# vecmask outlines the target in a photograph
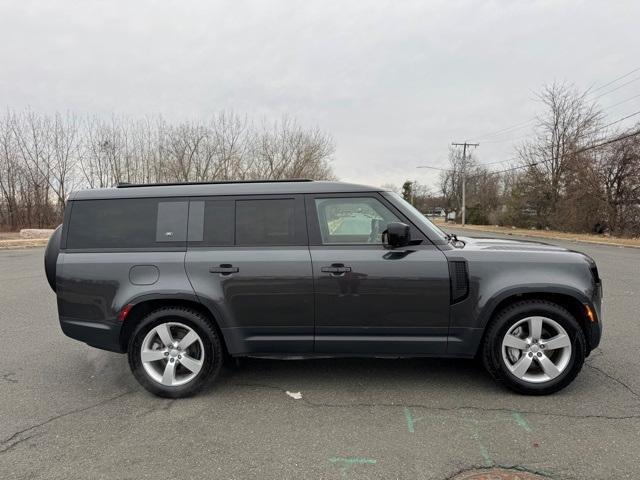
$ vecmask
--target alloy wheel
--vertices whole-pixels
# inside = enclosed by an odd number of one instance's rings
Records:
[[[569,364],[572,349],[571,340],[565,329],[555,320],[541,316],[531,316],[518,321],[506,332],[503,338],[501,347],[503,361],[511,373],[517,378],[523,381],[533,383],[542,383],[552,380],[562,374]]]
[[[193,328],[179,322],[168,322],[157,325],[148,332],[141,345],[140,352],[141,360],[146,373],[155,381],[165,386],[178,386],[186,384],[195,378],[202,368],[205,359],[203,342],[200,337]]]

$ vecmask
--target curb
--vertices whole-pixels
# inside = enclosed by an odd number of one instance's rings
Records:
[[[38,248],[47,246],[48,239],[42,243],[36,240],[30,239],[23,242],[14,240],[4,242],[0,241],[0,250],[24,249],[29,248]]]

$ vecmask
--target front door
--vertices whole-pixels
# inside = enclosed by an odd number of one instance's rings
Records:
[[[313,284],[304,207],[303,196],[262,196],[233,198],[219,197],[191,200],[189,209],[188,244],[185,262],[188,276],[199,299],[215,312],[231,354],[304,354],[313,352],[314,317]]]
[[[310,247],[315,285],[316,322],[315,335],[315,352],[320,353],[361,354],[434,354],[446,352],[449,321],[449,272],[445,256],[385,199],[376,193],[357,194],[308,195],[306,199],[310,238]],[[410,225],[413,244],[399,249],[386,249],[382,243],[382,234],[388,223],[399,221]]]

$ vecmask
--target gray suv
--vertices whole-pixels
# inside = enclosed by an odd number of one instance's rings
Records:
[[[59,318],[64,334],[98,348],[127,353],[131,370],[142,386],[157,395],[176,398],[192,394],[216,378],[224,361],[230,357],[308,358],[349,356],[392,357],[456,357],[481,359],[491,375],[512,389],[525,394],[547,394],[563,388],[576,377],[586,357],[600,342],[602,285],[594,261],[584,254],[545,244],[510,240],[460,238],[444,233],[397,194],[372,187],[335,182],[299,181],[192,184],[122,185],[117,188],[79,191],[70,196],[63,223],[51,238],[45,254],[45,269],[49,283],[57,294]]]

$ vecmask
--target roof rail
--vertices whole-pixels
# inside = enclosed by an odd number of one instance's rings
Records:
[[[286,179],[282,180],[250,180],[228,181],[219,181],[197,182],[177,182],[159,183],[137,184],[122,182],[117,184],[116,188],[132,188],[145,187],[168,186],[200,185],[232,184],[242,184],[265,183],[280,183],[303,182],[312,182],[312,179]]]

